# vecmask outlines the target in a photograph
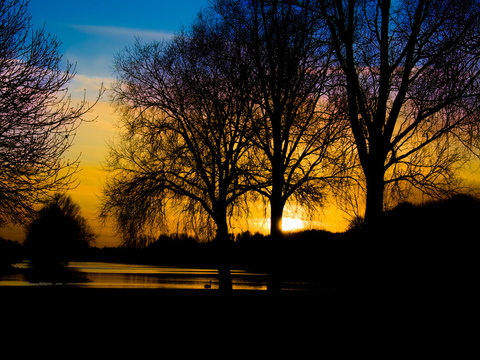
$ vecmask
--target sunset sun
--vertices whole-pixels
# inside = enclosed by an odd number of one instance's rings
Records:
[[[305,225],[304,221],[298,218],[283,217],[282,222],[282,231],[286,232],[290,231],[294,231],[303,229]]]

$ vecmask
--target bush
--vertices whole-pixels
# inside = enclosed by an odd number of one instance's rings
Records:
[[[57,264],[70,260],[75,256],[83,253],[90,245],[94,238],[94,236],[86,221],[80,214],[80,209],[78,205],[73,202],[69,196],[57,194],[54,198],[39,211],[36,219],[29,226],[25,246],[29,254],[34,265],[47,264]]]

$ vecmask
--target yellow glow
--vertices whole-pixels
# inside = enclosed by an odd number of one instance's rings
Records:
[[[282,220],[282,231],[286,232],[290,231],[294,231],[303,229],[305,227],[305,223],[302,219],[296,218],[284,217]]]

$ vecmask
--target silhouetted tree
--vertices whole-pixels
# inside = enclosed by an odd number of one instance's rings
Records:
[[[308,11],[318,14],[319,22],[327,22],[331,38],[331,47],[337,61],[331,70],[338,73],[337,83],[345,98],[345,110],[355,142],[366,193],[365,224],[376,224],[383,211],[386,195],[403,199],[412,188],[433,196],[441,196],[456,187],[455,168],[462,162],[462,145],[471,146],[479,138],[475,136],[480,103],[479,30],[480,9],[477,1],[408,0],[396,1],[339,1],[320,0],[311,3]]]
[[[254,84],[252,95],[257,106],[251,124],[253,131],[252,144],[256,149],[255,170],[256,190],[270,202],[271,234],[274,240],[281,235],[283,210],[290,199],[307,208],[314,208],[323,202],[327,191],[327,187],[335,183],[343,176],[345,148],[345,124],[336,114],[337,103],[327,101],[326,93],[330,86],[331,63],[329,50],[322,38],[325,28],[304,8],[311,2],[307,0],[296,6],[293,2],[271,1],[261,1],[217,0],[214,5],[222,20],[231,30],[233,39],[243,51],[238,59],[248,70]]]
[[[189,33],[177,36],[172,43],[164,44],[156,42],[147,44],[136,43],[133,47],[127,49],[116,58],[115,65],[118,81],[114,89],[114,102],[122,112],[122,127],[124,131],[120,144],[113,147],[109,159],[110,174],[104,193],[103,215],[113,215],[127,243],[135,243],[144,229],[165,225],[166,214],[173,215],[176,211],[187,231],[195,230],[208,238],[213,231],[220,247],[226,247],[222,253],[226,254],[229,242],[228,227],[228,218],[239,209],[238,202],[248,189],[249,159],[247,144],[253,134],[248,123],[248,115],[251,111],[250,90],[250,80],[244,69],[232,60],[242,56],[240,48],[234,46],[226,40],[228,30],[205,13],[198,20]],[[220,271],[220,285],[222,289],[231,288],[229,271],[224,259]]]
[[[94,234],[86,222],[85,218],[81,215],[79,206],[73,202],[69,196],[59,194],[55,194],[52,200],[39,211],[37,217],[28,227],[27,236],[24,244],[29,254],[34,265],[39,267],[46,266],[55,266],[69,260],[76,255],[82,254],[90,245],[94,238]]]
[[[69,64],[62,68],[58,40],[43,29],[33,30],[27,10],[28,1],[16,0],[0,1],[0,222],[22,223],[34,214],[33,205],[44,201],[58,191],[63,191],[71,185],[73,176],[78,166],[78,160],[66,161],[63,156],[72,143],[77,128],[82,118],[91,108],[85,101],[75,105],[67,95],[67,84],[74,77],[75,69]]]

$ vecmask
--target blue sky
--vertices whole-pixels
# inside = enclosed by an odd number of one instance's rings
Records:
[[[188,28],[200,10],[208,6],[210,0],[139,0],[135,1],[119,0],[84,0],[80,1],[62,0],[30,0],[29,10],[35,27],[41,27],[45,25],[47,31],[51,33],[61,40],[62,44],[61,50],[64,59],[77,64],[77,73],[88,76],[107,77],[112,77],[112,61],[115,54],[134,41],[135,36],[145,40],[158,40],[170,38],[184,27]]]

